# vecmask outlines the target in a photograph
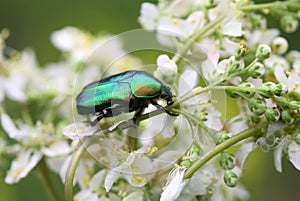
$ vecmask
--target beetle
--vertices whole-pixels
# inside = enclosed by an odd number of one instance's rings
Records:
[[[123,113],[136,111],[133,121],[136,126],[137,118],[141,115],[143,111],[150,103],[167,114],[174,116],[179,115],[171,112],[161,105],[157,103],[157,100],[162,99],[166,100],[168,106],[173,104],[172,100],[173,96],[170,89],[152,75],[144,71],[133,70],[129,70],[91,83],[84,87],[77,97],[76,102],[77,111],[79,115],[96,115],[97,117],[94,121],[90,122],[92,126],[96,125],[103,117],[111,117]]]

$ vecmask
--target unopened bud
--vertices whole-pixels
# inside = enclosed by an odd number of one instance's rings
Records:
[[[267,45],[266,44],[263,44],[259,45],[259,46],[256,51],[256,55],[255,53],[256,58],[260,61],[262,61],[270,57],[271,52],[271,48]]]

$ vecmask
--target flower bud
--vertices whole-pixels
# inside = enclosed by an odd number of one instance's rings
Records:
[[[221,131],[218,133],[218,137],[217,144],[219,144],[225,141],[230,138],[230,133],[226,131]]]
[[[259,89],[258,93],[262,96],[266,98],[269,98],[273,96],[275,91],[276,85],[275,83],[271,82],[266,82],[262,84],[259,88]]]
[[[221,160],[219,161],[220,165],[222,168],[222,169],[226,170],[230,170],[234,168],[235,166],[235,157],[231,154],[227,152],[222,152],[221,155]]]
[[[239,85],[238,84],[239,89],[244,95],[248,97],[252,97],[254,95],[254,91],[250,89],[253,89],[254,87],[254,85],[252,83],[248,82],[244,82],[242,83]]]
[[[256,51],[255,57],[260,61],[262,61],[270,57],[271,52],[271,48],[267,45],[266,44],[263,44],[259,45],[259,46]]]
[[[272,46],[272,51],[275,53],[280,54],[284,54],[288,49],[288,43],[286,39],[282,37],[277,37],[272,41],[271,48]]]
[[[183,160],[182,162],[181,160],[180,166],[184,167],[188,167],[187,168],[191,166],[193,164],[188,160]]]
[[[274,94],[277,96],[282,96],[286,94],[287,94],[288,90],[288,89],[287,85],[280,83],[276,84],[276,85],[274,89]]]
[[[266,28],[266,24],[267,22],[266,17],[260,14],[251,13],[250,18],[252,25],[255,28]]]
[[[267,120],[271,122],[278,121],[280,117],[280,114],[278,110],[276,109],[270,108],[268,108],[266,109],[264,114]]]
[[[249,68],[247,72],[249,76],[253,77],[254,78],[258,78],[262,76],[263,74],[264,76],[265,71],[265,67],[261,62],[257,62],[255,63]]]
[[[294,17],[290,15],[285,15],[280,19],[280,23],[281,27],[285,32],[290,33],[295,32],[297,29],[299,25],[299,24],[298,20]]]
[[[187,151],[187,152],[184,157],[184,158],[188,159],[192,162],[198,159],[201,153],[201,149],[197,144],[193,143],[189,148]]]
[[[234,56],[235,60],[240,61],[241,59],[242,58],[246,55],[247,51],[247,49],[242,46],[240,47],[236,50],[235,49],[235,53]]]
[[[264,99],[258,98],[250,98],[248,104],[248,106],[253,113],[257,115],[261,115],[264,114],[266,108],[266,104]]]
[[[294,119],[291,114],[288,110],[284,110],[283,112],[282,110],[281,116],[282,120],[287,123],[290,124],[294,122]]]
[[[251,115],[253,116],[250,116],[250,119],[251,123],[256,124],[258,124],[260,122],[261,118],[255,115]]]
[[[157,59],[157,69],[155,72],[155,76],[166,82],[166,83],[171,85],[172,84],[174,83],[177,75],[177,66],[175,62],[171,60],[168,56],[164,54],[165,55],[160,55]]]
[[[294,110],[298,112],[300,111],[300,102],[298,101],[291,101],[289,105],[291,110]]]
[[[238,177],[234,172],[230,170],[226,170],[223,178],[225,184],[229,187],[235,187],[238,183]]]

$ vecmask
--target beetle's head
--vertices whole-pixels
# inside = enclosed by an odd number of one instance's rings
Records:
[[[171,94],[170,88],[167,87],[163,85],[161,89],[160,98],[165,99],[167,101],[167,105],[171,105],[175,102],[171,99],[173,98],[172,92]]]

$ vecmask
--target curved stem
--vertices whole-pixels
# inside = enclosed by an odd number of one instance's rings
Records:
[[[50,199],[53,201],[60,201],[59,195],[57,193],[49,176],[49,171],[48,173],[47,165],[45,163],[44,159],[42,159],[37,169],[39,173],[39,175],[43,182],[46,187],[47,191],[50,196]]]
[[[73,154],[71,159],[66,173],[65,182],[64,187],[65,185],[65,200],[68,201],[73,201],[73,182],[77,166],[78,166],[79,161],[82,154],[85,149],[85,145],[84,140],[85,142],[87,138],[84,139],[78,143],[77,147]]]
[[[205,155],[199,160],[192,165],[185,173],[185,174],[184,178],[187,179],[193,176],[194,173],[205,164],[215,156],[233,145],[247,138],[255,136],[260,135],[263,133],[263,129],[268,125],[266,122],[257,126],[246,130],[237,135],[236,135],[222,143],[218,145],[212,150]]]

